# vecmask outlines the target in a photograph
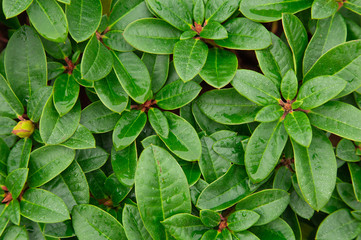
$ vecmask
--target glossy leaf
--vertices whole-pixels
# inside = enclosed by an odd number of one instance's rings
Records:
[[[284,113],[284,109],[278,104],[272,104],[264,107],[258,112],[255,118],[256,121],[263,122],[272,122],[280,119]]]
[[[61,144],[62,145],[72,149],[82,149],[95,148],[95,141],[94,137],[91,132],[87,128],[82,125],[79,124],[78,128],[77,129],[73,135],[66,141]]]
[[[313,0],[290,0],[292,1],[286,0],[243,0],[241,3],[240,10],[246,17],[255,21],[270,22],[278,20],[282,18],[282,13],[291,13],[293,14],[308,8],[311,7]]]
[[[96,148],[79,150],[78,151],[75,158],[76,160],[79,164],[82,169],[85,173],[93,171],[99,168],[104,165],[107,160],[109,156],[109,155],[105,150],[98,146]]]
[[[244,150],[242,141],[247,137],[241,136],[236,136],[232,137],[224,138],[218,141],[213,144],[213,150],[225,159],[235,164],[244,165]]]
[[[239,240],[259,240],[259,238],[251,232],[249,231],[243,231],[241,232],[237,232],[233,233],[232,237],[234,238],[232,239]]]
[[[321,77],[316,77],[304,83],[301,87],[299,91],[297,99],[303,102],[300,108],[306,109],[310,109],[318,107],[332,99],[336,97],[346,86],[347,82],[340,78],[333,76],[319,76]]]
[[[41,39],[46,52],[50,55],[56,59],[62,60],[68,57],[72,54],[72,46],[70,41],[67,37],[64,41],[60,42],[56,42],[48,40],[44,38],[43,38]],[[48,69],[49,67],[49,61],[48,63]],[[49,72],[48,75],[50,75]]]
[[[172,54],[175,45],[179,40],[182,32],[178,30],[170,25],[166,22],[160,19],[148,18],[150,19],[142,19],[135,21],[128,25],[123,34],[127,42],[134,47],[139,50],[150,53],[157,54]]]
[[[240,211],[236,211],[230,215],[227,219],[227,224],[229,229],[233,231],[238,232],[246,230],[253,225],[259,220],[260,216],[260,215],[253,211],[245,210],[238,210]]]
[[[268,189],[255,193],[244,198],[236,205],[236,210],[251,210],[259,214],[259,218],[255,225],[258,226],[266,224],[276,219],[281,215],[288,205],[290,200],[289,194],[286,191],[278,189]]]
[[[32,4],[33,0],[26,0],[18,2],[17,0],[4,0],[2,3],[2,7],[4,14],[5,15],[7,19],[14,17],[18,15],[24,11]]]
[[[69,32],[73,39],[77,42],[81,42],[86,40],[91,37],[97,29],[100,23],[102,14],[102,6],[100,0],[90,0],[86,2],[82,0],[71,0],[71,4],[66,6],[66,16],[68,21],[69,27]]]
[[[336,187],[339,195],[345,204],[346,203],[351,209],[356,210],[361,210],[361,203],[357,201],[352,184],[348,183],[337,183]]]
[[[250,122],[254,121],[254,119],[258,111],[261,107],[250,101],[242,96],[234,89],[226,89],[209,91],[201,96],[196,102],[201,111],[208,117],[213,120],[219,123],[231,125],[236,125]]]
[[[40,186],[44,184],[54,178],[58,175],[69,166],[74,159],[75,155],[75,151],[61,146],[44,146],[33,151],[30,156],[29,166],[29,170],[28,183],[30,187],[35,187]]]
[[[159,136],[168,148],[177,156],[184,160],[188,161],[192,161],[199,160],[201,153],[201,144],[197,134],[193,127],[186,121],[182,118],[177,115],[170,112],[163,112],[168,121],[169,129],[169,133],[167,137]]]
[[[314,109],[308,114],[311,124],[321,129],[341,136],[347,139],[358,141],[361,141],[360,135],[361,127],[360,123],[358,120],[361,116],[360,110],[348,104],[336,101],[331,101],[319,107]]]
[[[98,101],[91,104],[84,109],[82,110],[81,115],[80,123],[90,130],[91,132],[96,133],[103,133],[108,132],[113,130],[120,117],[120,115],[110,110],[106,107],[103,105],[101,101]]]
[[[130,205],[126,204],[123,210],[123,213],[122,218],[125,232],[128,238],[129,239],[150,240],[152,239],[147,230],[145,227],[140,215],[138,208],[135,206]]]
[[[281,84],[281,92],[283,97],[287,100],[292,100],[296,97],[298,88],[298,81],[294,71],[292,70],[293,69],[289,70],[283,78]]]
[[[330,198],[336,182],[336,175],[337,169],[336,160],[331,143],[323,133],[315,129],[313,129],[312,141],[309,147],[305,148],[293,141],[292,142],[295,155],[295,167],[298,183],[303,195],[312,208],[318,211],[319,210],[326,205]]]
[[[168,76],[169,68],[169,63],[170,59],[168,55],[156,55],[152,54],[144,53],[142,57],[142,60],[147,68],[150,75],[151,81],[151,88],[154,94],[155,93],[156,93],[162,88],[166,81]]]
[[[13,198],[14,199],[16,199],[20,194],[23,189],[24,186],[28,176],[28,169],[26,168],[18,168],[10,173],[7,177],[5,182],[5,186],[7,187]]]
[[[239,6],[239,1],[237,0],[229,0],[225,1],[219,0],[210,0],[206,2],[205,7],[205,17],[207,22],[212,21],[220,22],[221,23],[228,19],[237,9]]]
[[[115,218],[108,213],[97,207],[92,205],[82,204],[74,207],[72,211],[72,222],[76,235],[80,239],[78,240],[95,239],[103,240],[110,239],[124,239],[126,238],[123,227]]]
[[[207,60],[204,66],[199,74],[208,84],[216,88],[221,88],[225,86],[232,80],[235,75],[237,70],[238,64],[237,56],[233,53],[229,51],[222,49],[217,48],[209,49]]]
[[[345,2],[344,7],[358,14],[360,14],[361,13],[361,9],[360,2],[359,2],[356,0],[349,0],[351,1]]]
[[[185,213],[181,213],[173,216],[162,221],[162,223],[166,230],[173,236],[177,239],[186,239],[193,240],[200,239],[204,232],[209,229],[208,227],[204,226],[201,220],[197,217],[190,214]]]
[[[133,110],[132,111],[123,113],[116,125],[113,134],[113,142],[115,147],[117,151],[121,150],[128,146],[136,139],[143,129],[147,121],[147,117],[145,113],[143,111]]]
[[[151,108],[148,112],[149,121],[151,125],[158,135],[167,138],[169,133],[169,127],[167,118],[164,115],[161,110],[160,110],[156,108]]]
[[[70,237],[75,236],[74,230],[73,229],[72,224],[70,220],[68,220],[63,222],[50,224],[45,224],[44,229],[44,234],[47,236],[53,237],[54,238],[59,237],[66,238]]]
[[[202,191],[198,199],[196,206],[201,209],[209,209],[217,211],[223,210],[228,208],[232,206],[241,200],[241,199],[250,194],[251,190],[248,184],[249,179],[247,178],[247,174],[244,168],[233,164],[227,173],[210,184]]]
[[[173,110],[182,107],[190,102],[197,97],[201,90],[201,86],[193,81],[186,82],[186,83],[179,79],[179,80],[166,85],[156,94],[155,99],[157,101],[157,105],[161,108],[167,110]]]
[[[283,220],[279,218],[275,220],[274,221],[262,226],[253,227],[249,230],[253,233],[260,239],[265,240],[270,240],[274,239],[283,240],[295,240],[295,236],[293,231],[289,225]]]
[[[10,173],[15,170],[21,168],[27,168],[29,163],[30,155],[32,148],[32,140],[29,138],[26,138],[19,140],[11,150],[7,158],[7,172]],[[3,149],[0,148],[2,151]]]
[[[242,95],[259,105],[263,105],[276,104],[278,103],[281,97],[278,89],[276,85],[268,78],[254,71],[248,70],[238,70],[232,82],[232,86]]]
[[[74,106],[68,113],[63,116],[60,116],[55,107],[52,98],[49,98],[44,108],[40,121],[40,134],[43,141],[48,144],[55,145],[64,142],[72,136],[76,130],[79,124],[81,112],[80,109],[80,102],[78,101]]]
[[[217,226],[221,223],[221,216],[218,212],[206,209],[200,211],[200,219],[203,224],[208,227],[213,228]]]
[[[335,1],[331,0],[315,0],[312,5],[311,11],[311,15],[313,19],[322,19],[327,18],[335,14],[338,9],[339,5]]]
[[[125,41],[123,34],[124,31],[122,30],[111,30],[104,35],[102,39],[103,39],[104,44],[110,48],[110,49],[121,52],[128,52],[134,50],[134,49],[129,43]]]
[[[345,161],[352,162],[356,162],[360,161],[360,157],[356,155],[356,148],[352,141],[346,139],[342,139],[337,145],[336,150],[336,156],[341,159]]]
[[[25,228],[24,227],[16,226],[12,226],[8,228],[7,228],[4,234],[1,238],[3,240],[28,240],[28,234]]]
[[[190,29],[192,25],[192,14],[189,10],[184,0],[146,0],[148,5],[156,14],[169,23],[180,30],[185,31]]]
[[[132,187],[130,187],[126,186],[119,182],[115,174],[111,174],[106,180],[104,184],[104,189],[108,196],[110,196],[111,201],[114,206],[119,205],[129,193],[131,191]]]
[[[112,52],[114,60],[114,65],[113,67],[117,77],[126,93],[138,103],[144,103],[150,96],[150,82],[151,82],[149,74],[146,67],[142,61],[133,52],[123,53],[118,53]]]
[[[45,86],[34,92],[29,100],[28,104],[27,105],[27,114],[30,119],[34,122],[38,122],[40,119],[43,109],[45,106],[52,93],[53,89],[53,88],[49,86]]]
[[[315,77],[325,75],[332,75],[340,78],[347,81],[347,85],[343,90],[338,96],[344,96],[350,93],[359,88],[361,84],[361,80],[356,77],[361,73],[359,69],[360,64],[358,58],[359,60],[359,54],[361,51],[361,41],[351,41],[337,46],[333,48],[320,57],[318,60],[304,77],[304,81],[307,81]],[[339,57],[341,53],[342,57]],[[332,64],[332,67],[329,65]],[[344,53],[347,52],[347,54]]]
[[[361,198],[360,183],[361,183],[360,180],[359,174],[361,170],[360,166],[358,164],[352,163],[348,163],[348,165],[351,177],[353,187],[356,199],[357,199],[359,202]]]
[[[287,115],[284,122],[284,126],[287,132],[291,138],[299,144],[305,147],[307,147],[311,144],[312,136],[312,130],[310,122],[307,116],[304,112],[298,111],[294,111],[296,112],[292,112]]]
[[[220,24],[219,22],[214,22],[212,21],[208,23],[205,25],[199,35],[201,37],[206,39],[210,39],[217,40],[229,38],[228,37],[227,29]]]
[[[270,35],[266,28],[262,25],[254,22],[246,18],[235,18],[226,22],[224,25],[228,33],[228,38],[223,40],[215,40],[216,44],[220,46],[232,49],[245,50],[256,50],[263,49],[271,45],[271,40]]]
[[[60,42],[65,42],[68,34],[68,24],[67,19],[62,9],[58,3],[54,0],[34,0],[27,10],[27,13],[33,26],[39,33],[41,35],[45,38],[51,41]]]
[[[76,104],[78,97],[80,89],[79,85],[75,80],[73,76],[68,74],[62,74],[55,80],[53,88],[54,93],[53,94],[54,105],[56,109],[60,116],[61,117],[68,113],[74,106]]]
[[[189,193],[187,181],[180,167],[174,158],[165,150],[156,146],[150,146],[143,151],[139,159],[139,162],[135,178],[135,190],[138,203],[138,207],[144,223],[151,236],[155,239],[164,239],[168,236],[163,226],[160,222],[173,215],[179,213],[190,213],[191,209],[190,195]]]
[[[46,86],[47,80],[47,68],[45,52],[40,39],[34,30],[28,26],[23,26],[14,33],[8,42],[5,55],[5,69],[8,82],[16,95],[23,104],[28,100],[35,91],[44,86]]]
[[[0,74],[0,104],[2,105],[6,105],[6,109],[10,110],[5,112],[7,113],[5,113],[1,111],[1,116],[4,116],[13,118],[17,118],[18,116],[22,116],[24,112],[24,108],[22,104],[17,97],[9,85],[9,84],[5,78]]]
[[[345,21],[340,14],[336,13],[336,14],[329,18],[318,21],[316,31],[311,39],[305,52],[303,63],[303,74],[306,75],[311,68],[322,55],[332,48],[346,41],[347,29]],[[317,0],[313,3],[316,4]]]
[[[134,143],[129,146],[121,151],[116,151],[113,147],[111,154],[111,162],[113,169],[114,172],[119,181],[123,184],[127,186],[132,186],[134,183],[135,173],[137,165],[137,153],[136,144]]]
[[[64,221],[70,218],[69,212],[63,200],[54,194],[47,191],[40,189],[32,188],[27,190],[20,201],[21,213],[23,216],[36,222],[48,223],[52,223]]]
[[[245,153],[245,164],[247,172],[251,179],[255,182],[259,182],[265,179],[269,175],[276,165],[279,159],[286,144],[288,137],[285,128],[281,122],[276,121],[276,122],[265,123],[261,123],[256,129],[248,142]]]

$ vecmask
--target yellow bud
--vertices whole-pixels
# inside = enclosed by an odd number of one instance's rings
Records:
[[[28,120],[23,120],[19,122],[18,123],[13,129],[12,133],[16,135],[21,138],[26,138],[31,136],[34,131],[34,125],[32,121]]]

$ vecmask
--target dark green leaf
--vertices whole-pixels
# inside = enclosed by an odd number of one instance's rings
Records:
[[[2,234],[1,240],[27,240],[29,239],[28,234],[25,228],[26,227],[14,226],[9,226],[11,227],[7,228],[3,235]]]
[[[44,231],[43,229],[45,235],[48,236],[55,238],[66,238],[70,237],[75,236],[75,234],[72,225],[71,220],[68,220],[63,222],[50,224],[45,224],[44,229]]]
[[[224,138],[214,143],[212,149],[217,153],[225,159],[235,164],[244,165],[244,150],[242,141],[246,139],[248,137],[240,136],[234,136],[232,137]]]
[[[99,168],[104,165],[107,160],[109,156],[109,155],[105,150],[98,146],[96,148],[79,150],[77,151],[76,160],[79,164],[82,169],[85,173],[93,171]]]
[[[54,83],[53,90],[54,91],[53,96],[54,104],[55,108],[61,117],[62,117],[66,114],[73,108],[77,101],[80,89],[79,85],[75,80],[73,76],[74,75],[66,74],[62,74],[56,79]]]
[[[102,39],[103,39],[104,44],[110,48],[110,49],[115,50],[121,52],[126,52],[133,51],[134,49],[129,43],[125,41],[123,34],[124,31],[122,30],[111,30],[104,35]]]
[[[38,122],[40,119],[43,109],[44,108],[52,93],[53,89],[53,88],[49,86],[44,86],[46,87],[42,87],[33,94],[32,95],[27,105],[27,114],[30,119],[34,122]]]
[[[5,78],[0,74],[0,100],[1,108],[4,108],[9,110],[5,112],[1,111],[1,116],[4,116],[13,118],[17,118],[18,116],[22,116],[24,112],[24,108],[22,104],[17,97],[9,85],[9,84]]]
[[[220,213],[217,212],[212,210],[205,209],[200,211],[200,219],[204,225],[208,227],[213,228],[219,225],[221,221],[221,217]]]
[[[307,116],[304,112],[299,111],[295,111],[290,113],[286,116],[284,123],[284,126],[287,132],[292,139],[299,144],[305,147],[307,147],[311,144],[312,136],[312,130],[310,122]]]
[[[282,240],[295,240],[295,236],[293,231],[289,225],[283,220],[279,218],[274,221],[262,226],[253,227],[249,230],[253,233],[260,239],[265,240],[275,240],[273,239]]]
[[[208,23],[205,25],[199,35],[201,37],[206,39],[210,39],[217,40],[229,38],[228,37],[227,29],[217,22],[212,22],[212,21]]]
[[[111,198],[113,206],[119,205],[122,200],[127,196],[132,188],[124,185],[118,181],[117,176],[116,178],[115,174],[111,174],[106,180],[104,185],[104,189],[107,194]]]
[[[361,210],[361,204],[356,198],[352,184],[348,183],[337,183],[337,191],[339,195],[345,204],[346,203],[351,209],[356,210]]]
[[[361,168],[358,164],[354,163],[348,163],[348,165],[351,177],[352,183],[354,190],[355,196],[358,201],[360,201],[361,197],[360,184],[361,186],[360,177]]]
[[[116,151],[113,147],[111,154],[111,162],[113,170],[116,176],[121,183],[127,186],[132,186],[134,183],[135,173],[137,165],[137,153],[136,144],[134,143],[129,146],[121,151]]]
[[[341,159],[345,161],[352,162],[356,162],[360,161],[360,157],[356,155],[356,148],[352,141],[346,139],[342,139],[337,145],[336,152],[336,156]]]
[[[123,209],[123,213],[122,218],[125,232],[128,238],[128,239],[147,240],[152,240],[152,239],[147,230],[145,227],[140,215],[138,208],[134,206],[126,204],[124,208]]]
[[[311,219],[314,213],[314,211],[310,205],[305,201],[302,195],[300,196],[299,196],[297,191],[293,190],[291,194],[290,202],[290,206],[295,213],[299,216],[306,219]]]
[[[207,22],[213,21],[222,23],[226,20],[236,11],[239,6],[239,0],[225,0],[227,1],[219,0],[209,0],[206,2],[205,9],[205,17]]]
[[[191,209],[190,195],[186,178],[182,170],[174,158],[165,150],[156,146],[150,146],[144,150],[139,159],[139,162],[135,178],[135,189],[138,205],[144,224],[152,237],[155,239],[159,240],[167,238],[167,234],[163,226],[160,222],[173,215],[179,213],[190,213]]]
[[[274,177],[273,184],[273,188],[276,189],[281,189],[287,191],[289,190],[292,184],[291,180],[292,174],[292,172],[287,167],[283,166],[281,166],[276,172]]]
[[[169,133],[169,127],[167,118],[164,115],[159,109],[155,108],[151,108],[148,112],[149,121],[151,125],[158,135],[167,138]]]
[[[53,57],[60,60],[60,59],[63,60],[67,57],[71,57],[70,56],[72,53],[72,46],[70,41],[69,38],[66,38],[66,40],[61,42],[54,42],[43,38],[41,39],[46,52]],[[49,67],[49,63],[48,61],[48,65]]]
[[[338,9],[339,6],[337,2],[333,0],[315,0],[312,5],[311,11],[311,15],[313,19],[322,19],[327,18],[335,14]]]
[[[23,189],[24,186],[28,176],[28,169],[26,168],[18,168],[10,173],[7,177],[5,182],[5,186],[7,187],[13,198],[13,199],[17,199]]]
[[[29,138],[26,138],[19,140],[11,150],[7,159],[7,172],[10,173],[15,170],[19,168],[27,168],[29,163],[31,148],[32,150],[32,140]],[[2,152],[3,149],[0,148]]]
[[[168,76],[169,66],[169,56],[167,55],[156,55],[152,54],[144,53],[142,57],[142,60],[147,68],[149,73],[150,73],[151,83],[151,88],[154,94],[155,93],[156,93],[162,88],[166,81]]]
[[[24,11],[32,4],[33,0],[24,0],[19,2],[16,0],[3,0],[2,3],[2,8],[5,15],[7,19],[14,17],[18,15]]]
[[[284,99],[288,100],[292,100],[296,97],[298,88],[298,82],[297,77],[293,69],[290,69],[283,78],[281,84],[281,92]]]
[[[346,2],[342,5],[346,8],[358,14],[361,14],[361,6],[359,1],[357,0],[350,0]]]
[[[227,219],[227,227],[231,230],[237,232],[243,231],[246,230],[253,225],[259,220],[260,216],[260,215],[253,211],[247,210],[240,210],[232,213]]]
[[[77,129],[73,135],[66,141],[61,144],[62,145],[72,149],[82,149],[95,148],[95,141],[94,137],[88,129],[82,125],[79,124],[78,128]]]
[[[256,121],[263,122],[272,122],[280,119],[284,113],[284,109],[278,104],[272,104],[264,107],[258,112],[255,118]]]

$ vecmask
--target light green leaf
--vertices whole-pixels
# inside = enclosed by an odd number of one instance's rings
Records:
[[[201,222],[206,226],[210,228],[212,228],[216,227],[220,224],[222,219],[221,218],[221,214],[217,212],[212,210],[204,209],[205,210],[201,210],[199,215],[200,217]]]
[[[61,144],[62,145],[68,148],[75,149],[82,149],[95,148],[95,141],[94,137],[91,132],[87,128],[82,125],[79,124],[77,129],[73,135],[66,141]]]
[[[53,89],[53,88],[49,86],[44,86],[46,87],[42,87],[33,94],[30,99],[27,105],[27,114],[30,119],[34,122],[38,122],[40,119],[43,109],[44,108],[52,93]]]
[[[283,115],[285,111],[284,110],[279,104],[271,104],[273,105],[268,105],[262,108],[257,114],[255,118],[256,121],[263,122],[272,122],[280,119]]]
[[[214,151],[224,158],[225,159],[235,164],[244,165],[244,154],[243,141],[249,137],[241,136],[235,136],[231,137],[223,138],[222,139],[214,143],[212,147]]]
[[[284,126],[287,132],[292,139],[299,144],[305,147],[307,147],[311,144],[312,136],[312,130],[310,122],[307,116],[304,112],[299,111],[295,111],[288,114],[287,115],[284,121]]]
[[[211,21],[205,25],[199,35],[201,37],[206,39],[210,39],[217,40],[229,38],[228,37],[227,29],[217,22],[213,22]]]
[[[123,211],[122,218],[125,232],[128,238],[128,239],[147,240],[152,240],[152,239],[147,230],[145,227],[140,215],[138,208],[135,206],[126,204],[123,209]]]
[[[24,112],[24,108],[22,104],[17,97],[9,85],[9,84],[5,78],[0,74],[0,101],[1,105],[8,105],[7,109],[11,110],[7,112],[6,115],[3,113],[1,113],[1,116],[5,116],[13,118],[17,118],[18,116],[22,116]]]
[[[7,177],[5,182],[5,186],[7,187],[13,198],[13,199],[17,199],[23,189],[28,176],[28,173],[29,169],[25,168],[18,168],[10,173]]]
[[[167,118],[164,115],[161,110],[160,110],[156,108],[151,108],[148,112],[149,121],[152,127],[158,135],[167,138],[169,133],[169,127]]]
[[[121,52],[126,52],[133,51],[134,49],[129,43],[125,41],[123,34],[124,31],[122,30],[111,30],[105,34],[102,39],[104,44],[110,48],[110,49]]]
[[[333,16],[336,12],[338,10],[339,6],[337,2],[333,0],[315,0],[312,5],[311,11],[311,15],[313,19],[322,19],[327,18]]]
[[[1,238],[1,240],[28,240],[29,238],[28,234],[25,228],[26,227],[14,226],[9,226],[4,233]]]
[[[5,17],[6,15],[6,19],[8,19],[14,17],[18,15],[24,11],[32,4],[33,0],[25,0],[18,2],[20,1],[14,0],[3,0],[2,3],[2,7]]]
[[[90,149],[78,150],[75,158],[76,160],[79,164],[82,169],[85,173],[93,171],[103,166],[107,160],[109,156],[109,152],[108,154],[104,149],[98,146],[96,148]]]
[[[10,173],[15,170],[19,168],[27,168],[29,163],[31,148],[32,150],[32,142],[31,138],[26,138],[19,140],[12,148],[7,159],[7,172]]]
[[[246,230],[253,225],[259,220],[260,216],[259,214],[254,211],[246,210],[240,210],[232,213],[227,219],[227,227],[231,230],[237,232],[238,232]]]
[[[288,100],[292,100],[296,97],[298,88],[298,81],[294,71],[292,70],[293,69],[289,70],[283,78],[281,84],[281,92],[284,99]]]
[[[239,6],[239,0],[208,0],[207,2],[206,0],[205,11],[205,17],[207,22],[213,21],[222,23],[226,20],[236,11]]]
[[[73,108],[76,103],[78,99],[80,88],[79,84],[76,81],[73,76],[74,75],[66,74],[62,74],[55,80],[53,88],[53,96],[54,104],[55,108],[61,117],[62,117],[69,112]]]

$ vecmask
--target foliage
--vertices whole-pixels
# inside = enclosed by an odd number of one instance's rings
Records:
[[[297,240],[306,239],[361,239],[361,16],[361,3],[357,0],[42,0],[2,0],[1,36],[4,48],[0,55],[0,181],[2,200],[0,207],[0,239],[34,239],[39,240],[66,239],[156,240],[275,239]]]

